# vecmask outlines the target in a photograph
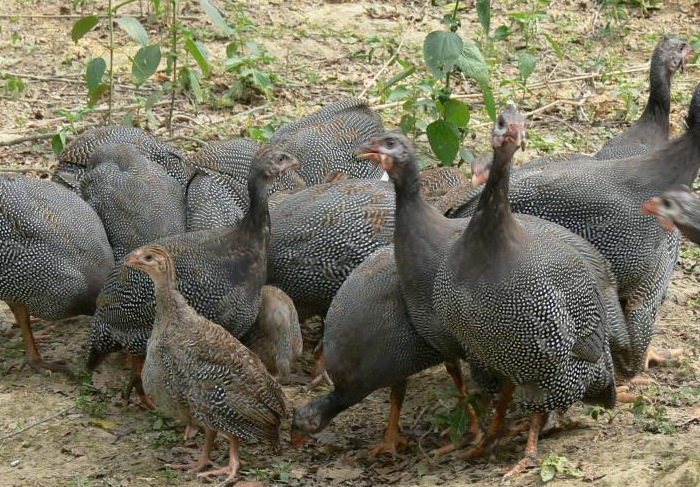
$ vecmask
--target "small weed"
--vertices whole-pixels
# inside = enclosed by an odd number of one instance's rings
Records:
[[[13,426],[13,430],[16,431],[18,431],[22,429],[27,425],[26,421],[22,420],[20,420]]]
[[[14,76],[6,76],[2,84],[2,91],[4,95],[14,101],[18,100],[21,94],[26,90],[27,86],[25,82],[21,78]]]
[[[164,478],[171,481],[174,480],[179,480],[180,476],[176,471],[171,468],[166,466],[162,472]]]
[[[95,485],[91,481],[87,475],[81,475],[63,486],[66,487],[92,487]]]
[[[608,423],[611,424],[617,416],[617,411],[614,409],[608,409],[598,406],[584,406],[583,413],[589,416],[594,420],[597,421],[603,418],[607,418]]]
[[[294,485],[300,484],[297,480],[291,477],[290,472],[290,463],[286,462],[278,462],[270,465],[270,467],[261,469],[251,469],[246,472],[247,473],[254,476],[259,479],[268,482],[274,482],[283,484]]]
[[[76,406],[87,413],[91,416],[99,418],[105,418],[109,411],[109,398],[107,394],[102,394],[97,390],[94,387],[92,383],[92,375],[85,373],[79,377],[82,383],[80,387],[80,393],[76,400]]]
[[[481,403],[476,396],[469,395],[462,398],[455,387],[451,386],[448,390],[441,394],[449,401],[456,401],[455,405],[449,405],[441,398],[439,402],[442,407],[448,411],[446,413],[430,415],[428,419],[433,425],[434,431],[439,432],[447,428],[449,429],[450,441],[456,445],[460,443],[462,438],[469,428],[470,423],[470,419],[464,409],[470,404],[480,418],[483,414],[481,407]]]
[[[543,460],[540,470],[540,476],[543,482],[547,482],[552,480],[559,474],[575,477],[583,477],[583,472],[579,469],[571,466],[568,458],[554,454],[551,454],[550,456]]]
[[[635,418],[635,424],[644,431],[646,431],[657,434],[673,434],[677,429],[669,417],[668,419],[666,408],[661,405],[648,405],[642,396],[639,396],[631,408]]]

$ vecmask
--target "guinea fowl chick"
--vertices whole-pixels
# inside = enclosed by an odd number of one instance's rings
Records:
[[[134,145],[107,143],[99,146],[94,150],[87,167],[87,171],[79,184],[82,196],[101,218],[113,249],[115,260],[120,261],[129,251],[163,237],[186,233],[185,196],[182,186],[174,179],[170,177],[164,168],[146,157],[140,148]]]
[[[700,201],[687,186],[681,186],[666,191],[659,196],[652,197],[642,205],[642,211],[644,214],[655,215],[662,226],[669,231],[673,231],[675,227],[678,227],[683,235],[695,244],[700,244]]]
[[[111,247],[100,219],[90,206],[68,189],[49,180],[2,174],[0,178],[0,299],[7,302],[16,319],[25,342],[29,364],[36,370],[68,371],[64,364],[42,361],[30,326],[29,315],[49,320],[57,320],[73,316],[93,314],[100,290],[114,264]]]
[[[461,169],[454,167],[432,167],[421,170],[420,186],[420,190],[422,198],[429,203],[433,204],[439,200],[452,189],[458,186],[467,184],[468,180],[465,174]]]
[[[500,376],[502,390],[498,406],[487,435],[478,447],[466,453],[466,457],[484,453],[501,433],[503,416],[512,395],[518,405],[532,413],[525,457],[506,476],[514,476],[533,463],[536,455],[539,431],[547,412],[568,407],[581,399],[609,407],[615,404],[615,378],[608,340],[608,329],[624,328],[624,319],[615,294],[616,283],[606,261],[588,242],[560,226],[531,216],[512,214],[508,203],[509,177],[512,156],[524,143],[524,116],[511,105],[500,114],[493,130],[492,143],[494,150],[493,164],[476,212],[438,271],[433,294],[434,305],[443,323],[476,363]]]
[[[184,188],[192,174],[192,169],[186,162],[185,158],[173,147],[160,141],[141,129],[135,127],[117,126],[104,126],[86,131],[65,147],[59,156],[59,163],[53,176],[52,180],[69,188],[76,192],[80,192],[80,183],[95,149],[103,144],[110,143],[130,144],[139,147],[150,160],[164,167],[170,176],[177,180]]]
[[[289,383],[292,363],[302,355],[303,341],[297,311],[290,297],[274,286],[265,285],[262,289],[262,298],[256,321],[244,340],[247,347],[252,351],[257,354],[265,365],[269,373],[283,384]]]
[[[234,479],[240,464],[238,453],[238,440],[263,440],[278,449],[280,426],[286,410],[284,395],[279,385],[266,371],[261,360],[221,326],[210,321],[197,313],[177,289],[177,277],[172,257],[166,248],[158,245],[146,245],[126,256],[125,265],[144,271],[154,283],[156,299],[156,314],[143,368],[143,383],[145,390],[154,400],[158,408],[186,424],[199,424],[205,428],[205,443],[198,462],[190,466],[190,472],[202,472],[210,462],[209,456],[216,436],[220,431],[229,441],[229,466],[201,473],[202,478],[227,474],[227,481]]]

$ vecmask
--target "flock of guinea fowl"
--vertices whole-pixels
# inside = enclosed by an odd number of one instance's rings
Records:
[[[464,459],[486,455],[508,431],[508,409],[513,403],[529,414],[526,454],[506,475],[512,477],[535,463],[539,433],[550,413],[580,401],[614,408],[618,386],[665,354],[652,352],[648,344],[678,255],[679,227],[690,240],[699,241],[700,205],[690,189],[700,166],[700,85],[694,91],[688,112],[686,133],[669,142],[670,80],[693,54],[688,43],[668,36],[658,42],[651,61],[649,102],[639,120],[593,155],[565,154],[538,158],[518,168],[510,167],[514,153],[525,146],[525,117],[511,104],[501,112],[492,130],[493,153],[473,167],[476,184],[470,184],[459,170],[441,169],[420,172],[413,146],[405,136],[362,121],[371,110],[360,100],[343,100],[285,128],[266,145],[236,141],[209,164],[204,154],[187,160],[140,130],[106,127],[83,134],[64,151],[53,181],[6,174],[0,180],[0,298],[8,303],[23,333],[30,365],[39,370],[65,371],[65,365],[41,360],[30,326],[31,318],[52,320],[80,314],[94,315],[88,350],[91,369],[109,352],[123,350],[133,354],[134,384],[143,401],[192,427],[204,428],[205,438],[199,461],[186,467],[200,475],[237,477],[239,439],[264,441],[278,449],[282,421],[289,412],[279,380],[286,380],[302,346],[299,321],[319,313],[325,320],[318,372],[332,380],[332,391],[291,412],[293,445],[326,427],[334,417],[380,387],[391,387],[391,412],[383,443],[376,451],[397,451],[399,415],[409,375],[444,362],[461,395],[467,395],[459,362],[465,361],[477,386],[495,401],[487,403],[488,423],[465,401],[460,402],[471,421],[460,452]],[[206,472],[218,432],[229,440],[229,463]],[[309,303],[324,296],[326,300],[315,308]],[[441,455],[458,447],[447,445]]]

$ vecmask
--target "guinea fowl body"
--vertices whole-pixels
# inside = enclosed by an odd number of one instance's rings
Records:
[[[32,340],[28,314],[49,320],[57,320],[72,316],[93,314],[97,296],[114,263],[112,251],[102,224],[96,213],[73,192],[51,181],[20,176],[5,175],[0,178],[0,273],[0,299],[11,304],[13,311],[20,307],[26,310],[26,323],[19,323],[30,348]]]
[[[412,327],[406,306],[400,291],[393,247],[389,245],[371,254],[349,275],[336,294],[325,318],[323,345],[326,369],[333,382],[334,388],[332,392],[295,409],[292,424],[292,442],[300,441],[308,435],[323,430],[334,417],[353,405],[358,403],[374,391],[383,387],[395,387],[405,383],[409,376],[444,361],[444,357],[420,337]]]
[[[646,214],[655,215],[659,221],[661,225],[669,231],[673,231],[675,226],[680,230],[683,235],[695,244],[700,244],[700,201],[687,186],[683,186],[670,189],[658,196],[651,198],[642,205],[642,211]]]
[[[352,270],[377,248],[391,243],[393,239],[395,198],[391,183],[377,180],[348,179],[342,181],[314,186],[288,196],[271,210],[272,232],[268,257],[268,283],[277,286],[290,296],[296,305],[301,322],[316,315],[324,317],[335,294]]]
[[[95,149],[88,165],[88,170],[80,182],[81,195],[99,215],[105,227],[116,261],[120,261],[129,251],[162,237],[180,234],[186,232],[185,198],[182,186],[175,180],[169,176],[163,167],[149,160],[141,151],[139,147],[132,145],[107,143],[99,146]]]
[[[270,230],[270,222],[267,204],[268,187],[277,174],[297,163],[290,155],[273,150],[260,149],[252,166],[249,182],[251,205],[246,215],[236,226],[188,233],[164,238],[154,242],[165,247],[172,256],[178,277],[178,288],[194,308],[206,318],[220,324],[236,337],[243,337],[251,328],[257,315],[261,297],[261,288],[266,282],[266,261]],[[94,316],[89,345],[89,366],[95,368],[105,353],[121,348],[137,355],[143,355],[155,314],[155,298],[152,285],[143,273],[123,266],[113,270],[98,299],[98,309]]]
[[[184,157],[174,148],[161,142],[137,127],[113,126],[106,126],[90,130],[82,134],[75,140],[65,147],[59,156],[59,165],[52,177],[53,181],[68,187],[76,192],[80,192],[80,183],[95,149],[104,143],[117,143],[135,145],[152,161],[164,167],[170,176],[179,182],[184,188],[192,174],[192,170],[187,164]]]
[[[627,355],[613,348],[617,371],[624,377],[633,376],[642,368],[655,321],[670,281],[678,251],[678,232],[668,232],[655,223],[652,216],[640,214],[639,208],[646,200],[680,184],[691,185],[700,167],[700,84],[694,91],[687,120],[688,130],[683,136],[648,154],[619,160],[582,162],[578,161],[562,162],[540,172],[514,172],[510,181],[509,199],[513,212],[529,214],[557,223],[590,241],[608,260],[616,277],[620,302],[624,311],[632,345]],[[474,214],[481,189],[477,189],[465,198],[468,203],[451,211],[449,216],[462,217]]]
[[[295,156],[300,161],[300,167],[297,171],[308,187],[323,183],[329,173],[343,172],[352,178],[380,179],[382,171],[365,161],[358,160],[355,155],[355,150],[366,140],[379,134],[384,131],[381,117],[361,99],[343,99],[327,105],[312,114],[283,126],[274,133],[269,143]]]
[[[261,304],[254,325],[245,338],[245,345],[260,358],[270,374],[284,384],[289,383],[292,364],[302,355],[303,341],[297,312],[293,302],[284,292],[273,286],[265,285],[262,289]]]
[[[671,83],[674,73],[678,70],[683,68],[693,54],[692,47],[685,41],[672,37],[666,36],[659,41],[651,57],[650,70],[649,97],[644,111],[638,120],[623,133],[607,141],[594,157],[601,160],[626,158],[637,155],[645,154],[667,142],[669,137],[669,122],[671,95]]]
[[[156,313],[143,370],[143,382],[145,390],[155,401],[159,409],[187,424],[201,424],[207,431],[220,432],[227,436],[232,445],[229,478],[235,476],[238,466],[237,439],[262,440],[278,449],[281,420],[285,414],[284,395],[280,387],[266,371],[260,359],[223,328],[198,314],[176,288],[176,276],[172,259],[165,248],[157,245],[149,245],[136,250],[127,257],[125,264],[146,271],[155,284]],[[207,443],[200,462],[194,470],[203,469],[208,458]]]

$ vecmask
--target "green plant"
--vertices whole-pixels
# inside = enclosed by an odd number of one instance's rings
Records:
[[[559,474],[575,477],[581,477],[585,474],[579,469],[571,466],[569,459],[563,456],[559,456],[555,454],[552,454],[545,458],[542,462],[540,470],[540,476],[543,482],[547,482],[552,480]]]
[[[447,403],[443,398],[439,402],[441,407],[448,411],[445,413],[438,413],[431,415],[428,419],[432,423],[434,431],[439,432],[447,429],[452,443],[456,445],[460,443],[462,438],[469,429],[470,419],[466,412],[467,405],[470,405],[475,411],[478,417],[483,417],[482,402],[478,396],[471,395],[461,396],[453,384],[448,390],[443,393],[443,397],[447,399]]]
[[[645,431],[660,434],[671,434],[675,432],[676,428],[673,422],[668,417],[666,408],[661,405],[649,405],[642,396],[638,396],[632,407],[632,412],[635,418],[636,425]]]
[[[76,400],[76,406],[93,417],[102,418],[106,417],[109,411],[109,395],[110,391],[103,393],[96,389],[93,384],[92,375],[84,371],[80,371],[78,377],[81,383],[79,390],[79,394]]]
[[[250,469],[246,471],[247,474],[252,475],[263,481],[285,484],[299,484],[290,474],[291,466],[289,462],[280,462],[272,463],[268,468],[256,469]]]
[[[14,101],[18,100],[21,93],[25,91],[27,87],[26,83],[20,78],[15,76],[9,75],[3,76],[2,90],[4,95]]]

